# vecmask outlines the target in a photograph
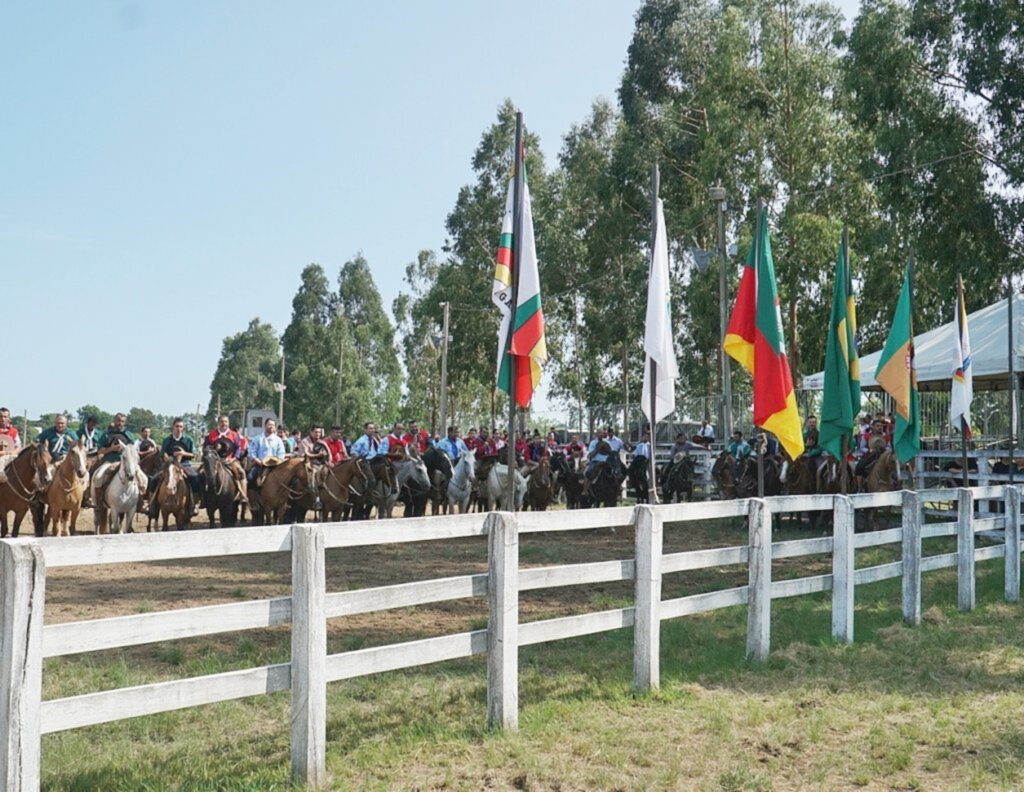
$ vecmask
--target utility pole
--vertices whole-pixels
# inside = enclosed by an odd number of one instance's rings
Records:
[[[716,203],[717,215],[717,230],[719,254],[719,285],[720,337],[718,349],[721,383],[721,416],[718,437],[727,441],[731,434],[732,402],[730,364],[723,348],[728,323],[727,306],[727,280],[726,271],[728,256],[725,234],[726,191],[720,182],[709,188],[709,198]]]
[[[343,378],[344,343],[342,338],[339,342],[339,354],[336,393],[336,398],[334,424],[339,426],[341,422],[340,414],[341,412],[341,398]]]
[[[449,336],[450,303],[446,301],[440,304],[443,310],[442,347],[440,395],[440,426],[439,433],[443,438],[447,434],[447,364]]]
[[[284,382],[285,368],[285,355],[282,349],[281,363],[280,381],[275,384],[275,388],[279,393],[279,402],[278,419],[279,425],[284,425],[284,416],[283,412],[284,406],[284,393],[286,386]]]

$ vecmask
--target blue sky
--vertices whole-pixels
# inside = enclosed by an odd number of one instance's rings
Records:
[[[341,263],[360,251],[367,257],[388,308],[400,289],[405,266],[421,248],[441,248],[445,219],[460,186],[471,180],[471,153],[505,97],[515,100],[551,161],[563,135],[600,95],[614,99],[639,2],[631,0],[529,0],[513,4],[470,2],[318,2],[288,3],[225,1],[123,2],[64,0],[44,3],[5,3],[0,9],[0,73],[4,131],[0,157],[0,271],[4,282],[5,370],[0,400],[19,416],[94,403],[110,411],[138,406],[169,414],[205,407],[222,340],[258,316],[283,331],[302,267],[318,261],[334,278]],[[512,8],[525,30],[513,35]],[[849,16],[855,2],[840,3]]]

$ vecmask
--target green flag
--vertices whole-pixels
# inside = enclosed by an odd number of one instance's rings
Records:
[[[900,463],[905,463],[914,457],[920,449],[920,432],[919,401],[914,358],[911,287],[913,270],[913,256],[908,263],[905,277],[898,301],[891,329],[876,370],[876,381],[896,402],[896,420],[893,438],[893,446]]]
[[[842,437],[850,437],[854,430],[861,403],[861,394],[855,305],[845,232],[837,258],[833,303],[828,332],[824,376],[823,401],[819,427],[820,445],[836,457],[842,457]]]

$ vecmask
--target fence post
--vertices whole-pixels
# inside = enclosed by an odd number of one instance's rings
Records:
[[[906,623],[919,626],[921,618],[921,540],[922,502],[918,492],[911,490],[902,490],[902,551],[903,581],[902,586],[903,616]]]
[[[1005,599],[1009,602],[1018,602],[1020,597],[1020,579],[1021,575],[1020,550],[1021,533],[1020,529],[1021,509],[1021,494],[1015,485],[1006,484],[1004,495],[1004,514],[1005,518],[1004,527],[1005,555]]]
[[[35,542],[17,543],[2,541],[0,545],[0,732],[3,736],[3,752],[0,756],[0,788],[12,792],[27,792],[40,789],[41,724],[40,717],[42,662],[42,632],[45,596],[45,561],[42,551]]]
[[[833,578],[832,601],[832,640],[848,644],[853,643],[854,638],[855,586],[855,549],[853,544],[855,517],[853,503],[847,496],[837,495],[834,499],[833,514],[834,518],[832,572]]]
[[[760,662],[767,660],[770,649],[771,589],[772,517],[769,504],[764,499],[750,499],[749,524],[749,551],[748,560],[749,576],[748,595],[747,658]]]
[[[958,608],[962,611],[970,611],[974,609],[976,600],[975,575],[974,501],[973,493],[968,488],[958,488],[957,552],[958,590]]]
[[[642,505],[636,507],[635,514],[636,527],[635,536],[635,600],[633,682],[634,693],[643,693],[660,686],[660,609],[662,586],[663,521],[657,510],[650,506]]]
[[[322,526],[315,524],[296,524],[291,527],[292,589],[291,621],[291,757],[293,782],[315,786],[326,784],[326,631],[325,599],[326,595],[324,534]]]
[[[489,613],[487,637],[487,696],[488,724],[490,728],[514,730],[518,728],[518,623],[519,619],[518,582],[519,552],[517,523],[513,514],[505,512],[491,512],[486,519],[488,538],[488,597]]]

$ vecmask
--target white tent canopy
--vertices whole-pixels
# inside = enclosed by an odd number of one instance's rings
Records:
[[[974,390],[1004,390],[1008,388],[1008,362],[1007,301],[1004,299],[968,315],[968,323],[972,352]],[[914,337],[916,368],[920,390],[948,390],[951,386],[953,368],[952,359],[954,324],[953,321]],[[1015,293],[1013,297],[1014,325],[1014,370],[1019,374],[1024,372],[1024,294]],[[879,388],[874,376],[881,354],[881,350],[860,358],[861,388],[876,390]],[[803,388],[811,390],[823,389],[824,371],[803,378]]]

